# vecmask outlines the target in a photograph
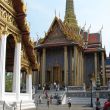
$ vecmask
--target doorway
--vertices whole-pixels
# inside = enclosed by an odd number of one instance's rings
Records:
[[[57,83],[61,83],[61,68],[59,66],[55,66],[54,68],[53,66],[53,81]]]

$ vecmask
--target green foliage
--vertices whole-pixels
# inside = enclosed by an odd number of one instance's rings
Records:
[[[6,73],[5,80],[5,91],[8,92],[12,92],[12,86],[13,82],[12,77],[13,79],[12,74],[13,73]]]

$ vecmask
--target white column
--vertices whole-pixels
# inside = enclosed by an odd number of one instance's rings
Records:
[[[13,82],[13,92],[17,93],[16,94],[16,100],[19,101],[20,99],[20,78],[21,64],[21,43],[20,42],[16,44],[15,50],[14,63],[14,69]]]
[[[17,48],[16,50],[17,47],[15,47],[14,57],[14,61],[13,74],[13,88],[12,89],[15,94],[16,92],[16,60],[17,54],[16,56],[17,52]]]
[[[32,74],[27,74],[26,77],[26,92],[29,93],[29,100],[32,100]]]
[[[0,42],[0,100],[3,100],[5,89],[5,68],[6,54],[6,41],[7,35],[5,34],[4,33],[1,37]]]

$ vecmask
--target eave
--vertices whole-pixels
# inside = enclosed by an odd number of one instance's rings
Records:
[[[21,32],[22,37],[22,41],[25,46],[27,55],[29,60],[32,67],[33,68],[35,69],[36,67],[36,57],[34,52],[34,48],[33,44],[30,39],[30,31],[29,26],[26,20],[26,6],[23,1],[24,0],[13,0],[14,10],[15,8],[16,14],[16,20],[18,27]]]

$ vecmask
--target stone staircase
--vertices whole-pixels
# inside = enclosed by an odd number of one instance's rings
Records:
[[[71,103],[75,105],[90,105],[91,102],[91,98],[85,98],[73,97],[75,98],[71,98]],[[106,100],[107,99],[100,99],[101,106],[103,107],[104,103]],[[94,98],[92,99],[93,101],[93,105],[95,108],[95,104],[96,98]]]
[[[14,110],[14,105],[12,104],[7,103],[9,102],[4,101],[0,101],[0,110]]]
[[[17,103],[17,108],[14,110],[26,110],[28,107],[28,109],[35,108],[36,107],[34,101],[33,100],[31,101],[24,101],[20,102],[22,101],[18,102]]]
[[[26,110],[28,107],[28,109],[35,108],[37,107],[35,106],[39,107],[39,106],[43,108],[43,107],[47,105],[47,98],[46,100],[45,95],[42,91],[38,91],[37,94],[33,95],[33,100],[31,101],[27,101],[17,102],[17,109],[15,110],[20,110],[21,107],[21,110]],[[50,95],[55,96],[55,94],[59,94],[57,95],[62,96],[64,93],[64,91],[46,91],[48,92],[48,96],[52,96]],[[54,97],[52,100],[52,105],[56,105],[57,103],[57,101]],[[41,103],[39,105],[39,97],[38,99],[39,95],[42,97]],[[44,108],[44,110],[45,110],[45,109]]]
[[[55,91],[56,90],[47,91],[49,97],[50,96],[52,95],[54,98],[52,100],[52,105],[49,106],[53,106],[55,109],[57,102],[56,98],[55,100],[55,95],[56,95],[60,96],[61,100],[65,100],[63,101],[65,105],[58,105],[62,108],[58,110],[62,110],[63,106],[65,110],[66,106],[67,106],[66,103],[68,101],[68,97],[72,98],[71,99],[71,103],[74,105],[78,105],[77,106],[81,105],[85,106],[86,105],[90,105],[91,100],[90,95],[91,97],[91,93],[89,92],[84,91],[82,87],[68,87],[68,90],[66,91]],[[17,108],[15,110],[27,110],[28,107],[28,110],[33,110],[37,107],[43,108],[42,109],[42,110],[46,110],[48,108],[47,105],[47,100],[45,96],[45,92],[44,94],[42,90],[40,90],[34,95],[33,96],[33,100],[29,101],[23,101],[17,102]],[[106,100],[106,99],[108,92],[106,91],[100,91],[100,96],[104,96],[100,98],[101,106],[103,106],[103,105]],[[95,108],[96,95],[96,92],[93,91],[93,104]],[[39,103],[39,94],[42,98],[42,100],[40,104]],[[11,108],[9,109],[5,109],[8,110],[13,110],[15,109]],[[66,92],[66,98],[65,96],[65,92]],[[0,109],[1,110],[2,106],[0,105],[1,108]],[[43,109],[44,107],[46,109]],[[52,110],[54,110],[53,108]]]

